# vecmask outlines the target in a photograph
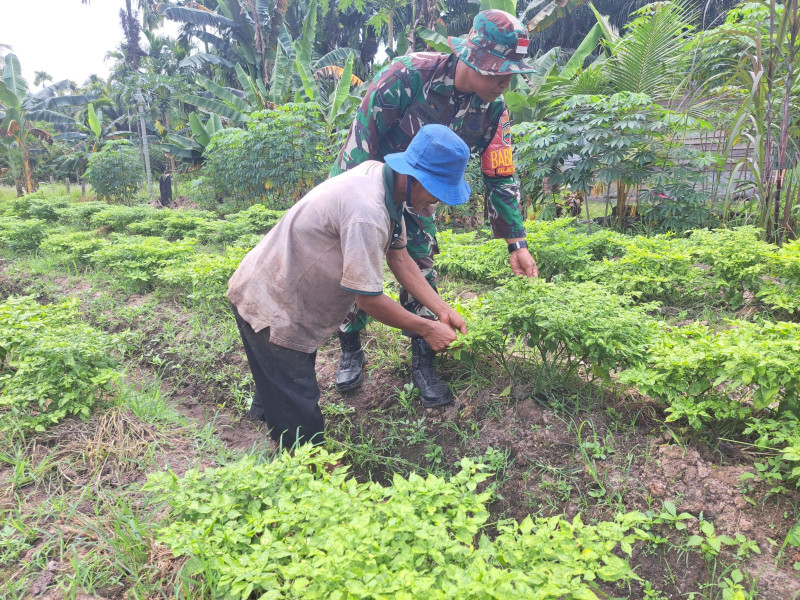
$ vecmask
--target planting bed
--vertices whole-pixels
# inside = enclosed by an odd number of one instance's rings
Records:
[[[797,484],[800,474],[800,430],[797,425],[800,360],[798,243],[778,248],[758,242],[754,229],[694,233],[687,238],[625,236],[606,231],[588,232],[567,220],[529,224],[529,242],[542,271],[542,281],[509,280],[505,247],[482,234],[442,232],[440,290],[467,317],[469,331],[439,363],[458,398],[452,407],[424,410],[410,385],[408,344],[398,331],[372,324],[366,338],[368,378],[361,390],[342,396],[332,386],[339,351],[331,344],[320,349],[317,368],[328,432],[327,455],[280,454],[263,429],[245,417],[252,384],[232,317],[223,297],[225,282],[243,255],[280,216],[257,206],[224,220],[202,211],[164,211],[37,197],[0,204],[0,359],[0,597],[95,598],[218,597],[330,598],[437,597],[784,599],[800,597],[800,535]],[[48,338],[74,357],[48,376]],[[85,388],[77,400],[56,385],[66,373]],[[337,458],[349,469],[330,474],[324,464]],[[300,574],[297,563],[318,565]],[[298,514],[282,512],[289,501]],[[45,390],[35,397],[18,390]]]

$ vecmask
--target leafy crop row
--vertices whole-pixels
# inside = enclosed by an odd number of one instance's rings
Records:
[[[588,364],[593,375],[608,380],[610,372],[620,367],[636,364],[645,359],[647,346],[659,332],[658,321],[647,315],[647,306],[634,306],[631,297],[616,294],[593,282],[576,283],[572,282],[549,283],[538,279],[515,278],[503,286],[478,298],[468,306],[468,333],[456,340],[456,352],[467,350],[483,353],[488,350],[501,358],[527,347],[535,348],[540,360],[545,363],[557,363],[569,371],[576,371],[580,363]]]
[[[138,235],[163,237],[169,240],[177,240],[189,237],[195,238],[204,243],[229,243],[251,234],[264,234],[276,224],[285,211],[272,210],[259,203],[219,220],[212,212],[200,210],[165,210],[146,205],[124,206],[119,205],[111,206],[102,202],[70,202],[65,199],[41,199],[33,195],[15,200],[0,208],[0,227],[10,241],[5,244],[15,250],[26,250],[35,249],[48,231],[48,224],[60,224],[85,229],[102,229],[104,233],[125,232]],[[33,230],[34,236],[28,235]]]
[[[638,578],[622,555],[632,555],[632,544],[649,536],[639,527],[649,522],[645,514],[633,512],[593,526],[583,524],[578,516],[571,523],[559,517],[500,521],[493,528],[494,534],[489,538],[487,503],[493,494],[490,489],[479,491],[479,485],[488,478],[483,466],[462,458],[459,472],[448,478],[395,475],[388,487],[375,482],[359,483],[339,467],[329,474],[328,469],[339,457],[305,445],[293,454],[283,453],[269,464],[258,464],[252,456],[220,468],[189,471],[182,479],[167,471],[152,475],[146,489],[158,491],[171,507],[172,515],[158,537],[178,555],[191,557],[188,568],[216,585],[213,596],[237,599],[258,598],[351,599],[359,598],[442,599],[528,598],[532,599],[597,598],[597,581],[628,581]]]
[[[469,331],[452,345],[456,356],[466,352],[478,356],[494,355],[505,365],[513,357],[526,357],[531,347],[540,363],[553,365],[574,376],[583,372],[609,381],[615,372],[620,383],[636,386],[640,392],[665,402],[669,421],[686,420],[692,428],[730,424],[743,435],[758,434],[762,449],[781,450],[785,463],[800,465],[800,428],[796,420],[800,415],[800,324],[789,322],[751,322],[730,320],[725,328],[717,331],[704,324],[671,327],[651,316],[648,305],[635,305],[632,296],[621,295],[594,282],[545,281],[516,278],[464,305]],[[800,482],[800,466],[790,476]]]
[[[529,249],[539,265],[541,276],[548,280],[596,281],[617,293],[630,295],[636,300],[680,306],[704,305],[738,308],[748,299],[759,298],[764,304],[789,316],[800,316],[800,242],[794,241],[781,248],[759,241],[759,231],[751,226],[728,230],[694,230],[687,239],[664,235],[648,237],[631,237],[604,230],[590,234],[573,224],[569,218],[555,221],[527,223]],[[443,273],[487,283],[502,283],[511,277],[505,245],[501,240],[478,241],[473,234],[456,234],[442,231],[439,235],[442,252],[437,258],[437,266]]]
[[[0,431],[16,426],[23,430],[42,431],[72,414],[87,418],[95,402],[107,396],[120,377],[113,351],[120,349],[120,340],[82,323],[77,323],[77,300],[69,300],[59,304],[41,306],[30,297],[12,298],[0,304],[0,422]]]

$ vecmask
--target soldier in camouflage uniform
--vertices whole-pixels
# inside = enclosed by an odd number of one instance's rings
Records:
[[[482,173],[490,201],[489,214],[494,237],[505,238],[509,246],[511,269],[517,275],[538,276],[538,269],[527,248],[519,203],[519,185],[515,179],[510,140],[510,118],[501,94],[509,87],[512,74],[534,71],[524,62],[529,42],[526,30],[514,16],[500,10],[486,10],[477,15],[466,39],[448,38],[453,54],[422,52],[401,57],[379,73],[369,86],[331,175],[336,175],[370,159],[382,160],[388,154],[405,150],[414,135],[426,124],[446,125],[467,143],[471,152],[480,154]],[[407,205],[404,210],[409,253],[434,289],[437,283],[433,256],[438,253],[434,209],[416,212]],[[359,332],[367,324],[368,316],[354,308],[343,324],[339,336],[343,351],[336,378],[336,386],[341,392],[361,386],[364,359]],[[412,379],[419,389],[424,406],[440,406],[453,401],[452,393],[435,372],[432,351],[423,338],[412,339]],[[435,318],[405,290],[401,290],[400,302],[407,310],[428,318]]]

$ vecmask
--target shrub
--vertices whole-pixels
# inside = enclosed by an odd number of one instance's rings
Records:
[[[796,317],[800,316],[800,239],[786,244],[777,252],[768,257],[769,279],[762,283],[757,295],[765,304],[777,310],[792,314]]]
[[[742,305],[743,295],[746,291],[753,292],[757,291],[770,258],[777,249],[774,245],[760,241],[761,231],[753,226],[726,230],[693,230],[689,239],[691,254],[701,262],[711,267],[715,286],[722,291],[729,305]]]
[[[388,487],[375,482],[359,483],[339,467],[329,474],[327,467],[339,457],[305,445],[291,455],[283,453],[271,463],[259,464],[252,456],[219,468],[193,469],[180,479],[169,471],[152,475],[145,489],[156,491],[172,507],[168,523],[158,531],[158,538],[177,555],[191,557],[188,567],[203,577],[216,596],[240,600],[253,597],[323,599],[368,598],[536,598],[540,600],[593,597],[599,591],[595,580],[624,582],[637,578],[627,561],[616,554],[615,549],[630,557],[633,543],[648,537],[639,527],[648,521],[642,513],[629,513],[595,526],[584,525],[578,516],[570,522],[558,517],[499,521],[490,528],[486,506],[492,493],[477,488],[488,477],[483,466],[462,458],[459,472],[448,478],[395,475]]]
[[[91,226],[91,217],[95,214],[109,208],[107,203],[100,201],[91,201],[89,202],[73,202],[62,208],[57,209],[58,218],[61,223],[68,225],[73,225],[85,228]]]
[[[435,257],[436,268],[442,272],[454,276],[485,283],[497,283],[513,275],[508,264],[509,258],[505,240],[494,240],[484,241],[472,233],[456,234],[450,231],[445,230],[437,233],[437,239],[440,249],[440,254]]]
[[[192,210],[174,210],[165,209],[157,211],[145,220],[133,222],[127,225],[127,230],[132,233],[140,235],[153,235],[163,237],[169,240],[182,239],[186,237],[197,237],[198,232],[206,229],[214,223],[214,215],[208,211]]]
[[[45,221],[38,219],[21,219],[10,216],[0,217],[0,245],[4,246],[15,251],[34,250],[39,247],[40,243],[45,237],[48,225]]]
[[[798,395],[800,391],[800,323],[758,323],[731,321],[729,329],[715,332],[705,325],[697,324],[676,328],[655,339],[644,362],[620,374],[622,382],[636,385],[641,392],[668,402],[669,421],[686,418],[692,427],[699,428],[704,422],[725,419],[743,420],[752,410],[761,411],[775,404],[777,413],[788,410],[798,414]]]
[[[269,231],[282,217],[285,211],[271,210],[260,204],[256,204],[243,211],[226,215],[224,220],[210,221],[198,230],[198,236],[203,242],[219,243],[233,242],[247,237],[252,234],[262,235]]]
[[[591,266],[581,277],[600,283],[617,293],[628,294],[638,300],[653,301],[682,306],[688,303],[695,304],[707,300],[716,287],[710,270],[697,267],[690,241],[665,235],[650,238],[642,237],[630,238],[625,244],[625,252],[620,258],[613,260],[606,259]]]
[[[622,255],[629,239],[620,234],[605,229],[588,235],[583,229],[576,226],[570,217],[551,221],[530,221],[525,223],[529,248],[538,265],[540,276],[548,280],[560,276],[567,279],[581,279],[593,261]],[[488,283],[498,283],[512,276],[505,240],[484,241],[474,233],[458,234],[445,230],[437,234],[441,252],[436,258],[436,266],[444,273]]]
[[[12,298],[0,304],[0,415],[0,430],[9,429],[16,424],[23,430],[44,431],[46,427],[59,422],[70,415],[88,416],[95,403],[109,394],[119,377],[112,351],[119,348],[119,340],[83,323],[77,323],[77,299],[69,300],[59,304],[40,306],[31,297]]]
[[[173,263],[160,270],[157,275],[159,280],[168,285],[176,288],[187,295],[191,300],[208,299],[224,299],[228,281],[245,256],[249,252],[249,248],[235,247],[228,247],[223,255],[198,254],[188,261]]]
[[[325,150],[326,136],[324,123],[318,104],[286,104],[275,109],[252,114],[246,130],[227,128],[215,134],[205,151],[204,173],[213,185],[218,196],[228,196],[251,203],[266,201],[276,207],[288,207],[308,190],[327,176],[330,158]]]
[[[93,227],[103,227],[108,231],[121,231],[131,223],[139,221],[145,220],[157,214],[159,210],[153,207],[146,205],[138,205],[136,206],[108,206],[103,209],[92,214],[90,218],[90,222]]]
[[[100,152],[94,153],[90,156],[85,176],[99,198],[122,203],[131,203],[139,188],[142,183],[142,165],[139,154],[135,147],[125,140],[113,140],[106,143]]]
[[[12,212],[23,219],[35,218],[51,222],[58,220],[59,216],[59,211],[64,209],[70,205],[69,201],[65,198],[44,198],[36,197],[32,195],[16,199],[12,203]]]
[[[570,282],[548,283],[538,279],[514,278],[501,287],[478,298],[468,306],[468,332],[451,346],[457,354],[466,349],[474,353],[491,352],[503,359],[529,346],[535,348],[541,361],[546,364],[558,364],[575,375],[581,362],[588,364],[593,375],[609,381],[609,372],[619,367],[636,364],[645,358],[647,346],[658,332],[659,323],[645,313],[648,306],[633,306],[631,297],[614,293],[594,283],[574,283]]]
[[[585,229],[575,226],[573,218],[564,218],[551,221],[535,221],[526,223],[527,237],[530,251],[539,266],[540,276],[549,280],[555,277],[562,277],[568,279],[581,279],[592,262],[622,255],[629,240],[626,236],[607,230],[601,230],[588,234]]]
[[[109,243],[92,253],[89,258],[95,265],[113,270],[115,276],[138,285],[146,285],[152,282],[159,270],[170,263],[179,260],[185,260],[193,254],[196,240],[191,239],[174,242],[170,242],[158,237],[150,237],[119,235],[112,235]]]
[[[94,232],[82,231],[78,232],[58,233],[49,235],[41,244],[40,249],[44,252],[57,254],[61,255],[64,259],[78,262],[84,265],[92,253],[106,244],[106,240],[97,236]]]

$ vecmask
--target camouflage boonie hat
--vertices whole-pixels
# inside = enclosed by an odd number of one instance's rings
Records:
[[[483,75],[493,75],[523,73],[530,73],[536,71],[533,67],[525,63],[523,59],[527,56],[529,41],[528,32],[515,16],[500,10],[487,10],[479,13],[474,19],[473,27],[466,38],[448,37],[448,44],[460,60]]]

